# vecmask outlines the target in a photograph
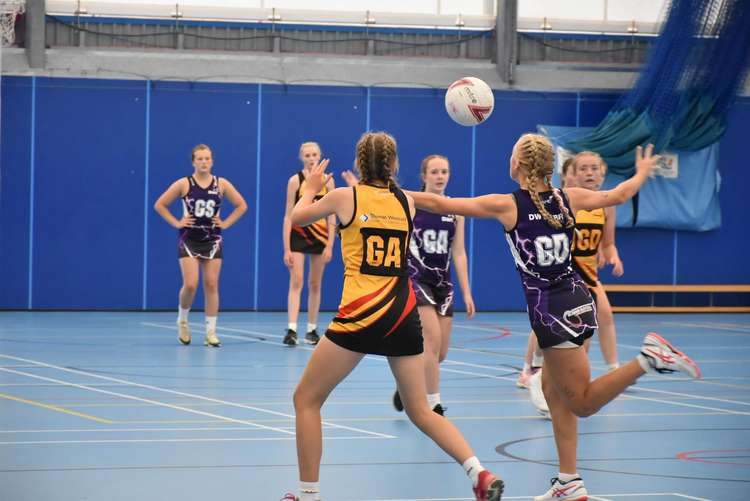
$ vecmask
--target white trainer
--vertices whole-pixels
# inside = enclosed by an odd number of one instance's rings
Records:
[[[582,479],[578,477],[566,482],[561,481],[556,477],[551,479],[551,488],[543,495],[534,497],[534,501],[546,501],[550,500],[557,501],[588,501],[588,494]]]
[[[191,342],[191,334],[188,322],[186,321],[177,321],[178,329],[178,338],[180,342],[184,345],[189,345]]]
[[[215,347],[219,347],[221,343],[219,339],[216,335],[214,330],[208,330],[205,339],[204,344],[207,346]]]
[[[550,420],[549,408],[542,390],[542,370],[541,368],[529,378],[529,394],[531,402],[542,416]]]
[[[651,368],[655,371],[661,373],[667,373],[682,372],[693,378],[697,379],[701,378],[701,371],[698,365],[691,359],[681,351],[662,337],[654,332],[650,332],[645,336],[641,350],[641,354],[646,360]]]

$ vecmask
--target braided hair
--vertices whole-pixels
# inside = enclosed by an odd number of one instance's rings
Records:
[[[552,145],[546,137],[536,134],[525,134],[517,141],[515,149],[517,162],[520,168],[525,172],[528,182],[527,188],[534,205],[547,223],[558,229],[562,228],[563,224],[552,216],[542,202],[536,188],[536,182],[541,179],[552,189],[553,195],[563,214],[566,228],[574,226],[574,221],[567,207],[564,203],[559,189],[553,187],[551,181],[553,169],[554,153]]]
[[[398,161],[396,140],[389,134],[384,132],[366,132],[359,140],[356,147],[356,165],[360,175],[361,183],[370,185],[384,183],[390,188],[397,186],[394,175],[398,168]]]

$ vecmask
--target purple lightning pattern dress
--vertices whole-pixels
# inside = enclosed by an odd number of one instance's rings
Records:
[[[409,273],[419,306],[434,306],[440,316],[453,316],[454,290],[450,272],[451,254],[451,249],[456,230],[456,215],[440,215],[417,209],[413,219],[414,227],[412,234],[408,264]]]
[[[189,189],[187,194],[182,198],[183,216],[191,216],[195,218],[195,224],[189,227],[181,228],[179,232],[178,243],[178,254],[180,258],[189,257],[203,259],[222,259],[223,251],[223,241],[220,228],[214,225],[212,218],[219,215],[223,197],[220,191],[218,177],[213,176],[210,184],[203,189],[192,176],[188,176]]]
[[[572,267],[570,250],[574,232],[574,227],[556,229],[546,222],[535,206],[527,190],[518,189],[513,194],[517,208],[517,225],[505,234],[523,285],[530,322],[542,349],[569,342],[579,346],[592,335],[597,327],[595,304],[585,284]],[[562,211],[552,191],[538,193],[549,214],[564,224]],[[566,196],[561,194],[569,213],[573,214]]]

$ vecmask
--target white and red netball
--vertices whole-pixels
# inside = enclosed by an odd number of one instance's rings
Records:
[[[445,95],[445,107],[450,117],[456,122],[465,126],[473,126],[483,122],[490,116],[494,107],[494,97],[491,89],[483,80],[473,77],[464,77],[450,84]]]

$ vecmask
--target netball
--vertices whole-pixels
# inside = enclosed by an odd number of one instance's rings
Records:
[[[492,113],[494,106],[494,97],[491,88],[481,79],[474,77],[464,77],[450,84],[446,92],[445,99],[445,106],[449,115],[455,122],[465,126],[473,126],[484,122]]]

